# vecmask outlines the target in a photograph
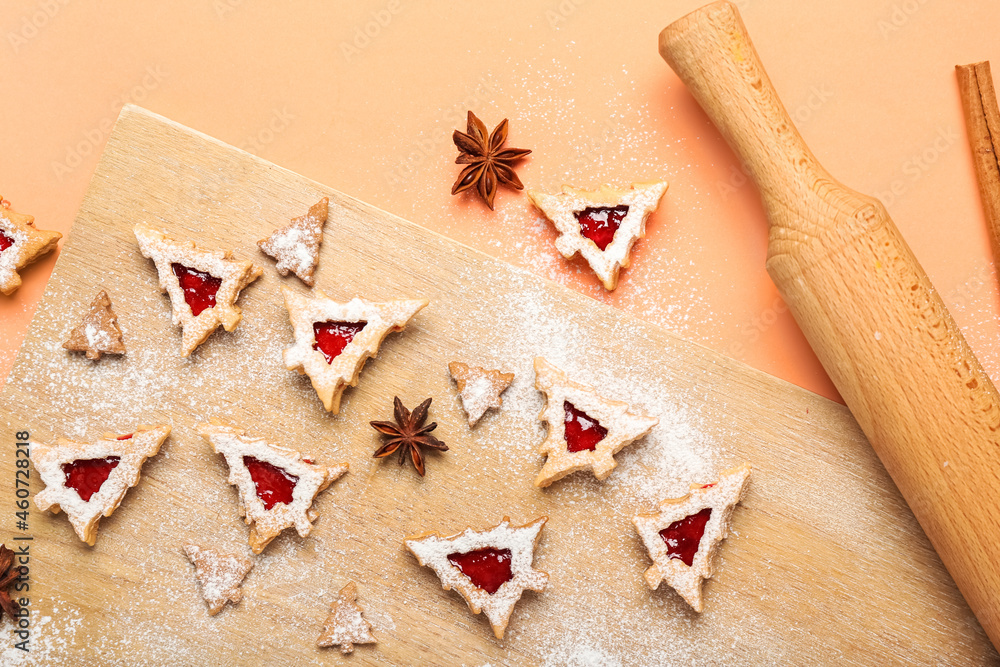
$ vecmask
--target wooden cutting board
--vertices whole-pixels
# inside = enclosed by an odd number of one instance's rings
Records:
[[[847,409],[134,106],[123,109],[0,400],[3,542],[31,535],[31,652],[22,656],[5,621],[1,664],[303,665],[341,662],[339,651],[314,646],[330,603],[351,579],[380,643],[356,648],[353,664],[513,665],[824,664],[984,664],[998,658]],[[283,368],[280,351],[293,341],[278,286],[306,289],[295,277],[281,278],[254,244],[324,195],[331,200],[316,285],[335,298],[428,298],[430,302],[403,333],[391,335],[344,398],[339,417],[325,413],[307,379]],[[320,462],[350,462],[350,472],[317,498],[318,521],[308,539],[287,531],[256,558],[240,604],[209,618],[181,546],[187,542],[250,554],[225,464],[193,428],[214,416],[273,442],[312,453]],[[165,421],[174,431],[114,516],[104,519],[94,548],[79,542],[65,517],[31,511],[28,531],[14,531],[15,432],[29,430],[34,440],[89,439]],[[548,515],[534,564],[551,575],[548,591],[525,594],[502,642],[402,546],[406,534],[492,526],[508,514],[517,524]],[[751,485],[718,557],[716,576],[705,584],[705,612],[696,615],[667,587],[650,593],[641,577],[649,562],[629,518],[742,461],[755,467]],[[533,387],[532,359],[538,355],[661,420],[650,435],[618,455],[620,464],[604,484],[580,473],[541,490],[533,487],[544,429],[536,420],[544,400]],[[179,357],[179,337],[150,261],[140,256],[131,229],[140,221],[206,248],[225,248],[266,268],[240,299],[245,318],[234,333],[217,332],[188,359]],[[380,442],[367,421],[390,418],[394,394],[411,407],[427,396],[447,453],[428,456],[427,476],[370,457]],[[108,288],[127,340],[128,356],[92,362],[59,347],[100,287]],[[445,365],[455,359],[517,373],[503,406],[469,430]]]

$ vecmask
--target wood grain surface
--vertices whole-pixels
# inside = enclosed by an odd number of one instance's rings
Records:
[[[0,401],[2,538],[9,542],[13,533],[15,432],[29,429],[33,439],[95,438],[105,431],[127,432],[139,423],[170,423],[174,431],[116,513],[102,521],[94,548],[78,541],[65,518],[31,511],[31,567],[32,652],[19,656],[9,621],[2,626],[4,664],[294,665],[339,663],[412,665],[929,664],[989,664],[996,654],[847,409],[138,108],[126,106],[116,126]],[[254,243],[325,195],[331,200],[316,285],[335,298],[428,298],[430,302],[404,332],[390,336],[333,417],[324,411],[307,379],[283,368],[279,352],[293,341],[278,287],[305,289],[294,277],[280,278]],[[349,461],[351,471],[317,498],[318,522],[308,539],[286,532],[256,558],[240,604],[209,618],[181,546],[189,542],[250,555],[224,464],[193,427],[214,416],[326,462]],[[493,526],[507,514],[517,524],[548,515],[534,564],[551,575],[548,590],[522,598],[501,641],[402,546],[406,534]],[[641,576],[649,561],[629,521],[634,514],[744,461],[754,465],[750,488],[718,557],[716,576],[705,584],[705,612],[695,615],[671,590],[648,591]],[[532,359],[542,354],[576,378],[661,419],[650,435],[618,454],[619,466],[603,484],[578,473],[541,490],[533,486],[544,429],[536,422],[543,400],[533,387]],[[185,360],[152,264],[139,254],[131,229],[140,221],[208,248],[226,248],[265,267],[265,274],[241,296],[244,319],[233,333],[218,332]],[[370,456],[380,442],[367,421],[390,418],[394,394],[411,407],[429,395],[436,433],[451,450],[427,457],[427,477]],[[101,286],[108,290],[124,332],[128,355],[94,363],[59,346]],[[453,359],[516,373],[502,411],[489,413],[470,431],[446,368]],[[315,646],[330,604],[349,579],[380,643],[358,647],[351,658]]]

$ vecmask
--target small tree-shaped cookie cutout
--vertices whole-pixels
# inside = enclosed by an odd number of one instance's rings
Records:
[[[375,356],[388,333],[402,330],[417,312],[428,304],[428,300],[400,300],[381,303],[374,303],[355,298],[348,302],[339,302],[329,298],[319,289],[314,290],[315,297],[304,296],[283,285],[282,289],[296,343],[282,352],[286,368],[308,375],[326,410],[338,415],[342,395],[347,386],[355,386],[367,359]]]
[[[473,427],[489,408],[501,409],[503,401],[501,395],[510,385],[514,378],[514,373],[506,373],[496,370],[489,370],[476,366],[470,366],[462,362],[451,362],[448,366],[450,373],[457,384],[463,407],[467,415],[469,426]]]
[[[122,435],[106,434],[98,441],[91,443],[76,442],[60,438],[54,446],[31,441],[30,460],[47,487],[35,496],[35,503],[41,511],[50,510],[54,513],[65,511],[78,537],[92,547],[95,543],[100,519],[111,515],[121,503],[128,490],[138,484],[142,466],[147,459],[157,454],[162,443],[172,430],[169,425],[139,426],[135,432]]]
[[[645,571],[644,578],[650,589],[656,589],[661,581],[667,581],[697,613],[703,610],[701,583],[713,575],[713,560],[717,547],[727,536],[733,511],[745,491],[751,472],[750,466],[745,465],[724,472],[716,483],[704,485],[693,484],[688,495],[681,498],[662,501],[655,512],[635,516],[633,522],[654,563]]]
[[[133,228],[142,255],[153,260],[158,274],[161,290],[167,293],[171,302],[173,324],[182,327],[182,356],[187,356],[210,336],[221,324],[227,332],[234,330],[241,320],[242,313],[235,303],[243,289],[262,275],[262,270],[248,261],[233,259],[231,252],[200,250],[191,242],[178,242],[140,223]]]
[[[328,217],[328,198],[324,197],[310,208],[306,215],[293,218],[289,224],[274,232],[269,238],[258,241],[258,246],[265,254],[277,260],[276,269],[283,277],[292,272],[307,285],[311,287],[315,284],[313,276],[318,259],[319,248],[322,241],[323,229]]]
[[[33,216],[18,213],[10,209],[7,200],[0,200],[0,292],[7,295],[11,294],[23,283],[18,272],[33,261],[53,250],[62,236],[60,232],[35,229]]]
[[[349,582],[340,592],[337,600],[332,603],[330,612],[317,643],[319,647],[339,646],[342,653],[346,655],[352,653],[354,649],[354,644],[370,644],[377,643],[376,639],[371,633],[371,625],[363,616],[361,608],[356,604],[357,587],[354,582]]]
[[[601,397],[592,386],[571,381],[566,374],[543,358],[537,357],[534,363],[536,374],[535,387],[546,394],[546,405],[538,419],[548,424],[548,434],[538,451],[547,456],[546,461],[535,482],[536,486],[545,487],[557,480],[578,470],[590,469],[598,480],[604,480],[617,465],[614,455],[627,445],[646,434],[658,423],[658,419],[633,412],[627,403]]]
[[[225,554],[213,549],[203,548],[192,544],[184,546],[183,550],[195,568],[195,573],[202,596],[208,606],[209,615],[213,616],[219,613],[227,602],[237,604],[242,598],[241,584],[253,566],[252,560],[233,554]]]
[[[656,209],[668,186],[666,182],[633,183],[629,189],[621,190],[605,185],[595,192],[564,186],[560,194],[551,195],[534,191],[528,191],[528,198],[555,226],[560,235],[556,241],[556,247],[567,260],[579,253],[585,258],[608,291],[616,289],[620,269],[629,267],[631,250],[636,240],[644,236],[646,221]]]
[[[407,538],[404,545],[417,557],[420,564],[432,568],[438,576],[445,590],[455,589],[465,600],[474,614],[485,612],[497,639],[502,639],[514,607],[526,590],[541,592],[546,588],[549,575],[532,567],[534,551],[547,518],[543,516],[528,524],[519,527],[511,525],[507,516],[495,527],[480,532],[467,527],[462,533],[446,537],[430,532]]]
[[[219,423],[204,423],[197,427],[198,432],[209,441],[215,452],[224,456],[229,467],[228,482],[238,488],[241,514],[250,528],[248,541],[253,553],[258,554],[286,528],[294,527],[301,538],[308,536],[317,515],[312,507],[315,497],[348,470],[347,462],[327,468],[301,456],[299,452],[268,444],[264,439],[247,437],[243,430]]]
[[[112,309],[110,299],[106,291],[102,289],[91,304],[89,313],[85,315],[80,325],[73,329],[68,340],[63,343],[63,348],[72,351],[85,352],[88,359],[99,360],[102,354],[124,354],[126,350],[122,338],[122,333],[117,323],[117,317]]]

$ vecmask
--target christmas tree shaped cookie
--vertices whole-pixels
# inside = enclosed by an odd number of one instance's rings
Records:
[[[501,395],[510,385],[514,378],[514,373],[503,373],[497,370],[489,370],[476,366],[470,366],[461,362],[451,362],[448,366],[450,373],[457,384],[463,407],[467,414],[469,426],[474,426],[486,411],[491,408],[500,409],[502,405]]]
[[[428,304],[428,300],[400,300],[381,303],[374,303],[355,298],[346,303],[333,300],[316,288],[313,297],[302,295],[283,285],[282,290],[294,333],[295,344],[283,352],[285,367],[308,375],[326,410],[338,414],[343,389],[357,384],[360,373],[368,358],[375,356],[382,342],[389,333],[402,330],[414,315]]]
[[[126,350],[122,338],[122,333],[117,323],[117,317],[111,307],[110,299],[106,291],[102,289],[91,304],[89,313],[84,317],[80,325],[73,329],[68,340],[63,343],[63,348],[72,351],[85,352],[88,359],[99,360],[102,354],[124,354]]]
[[[113,513],[121,503],[127,491],[138,483],[142,466],[146,459],[157,454],[162,443],[170,433],[170,426],[139,426],[135,432],[122,435],[106,434],[98,441],[91,443],[76,442],[60,438],[55,445],[31,442],[30,460],[47,487],[35,496],[35,502],[40,511],[50,510],[54,513],[65,511],[78,537],[92,547],[95,543],[100,519]]]
[[[604,480],[617,465],[614,455],[627,445],[646,434],[658,423],[658,419],[633,412],[627,403],[608,399],[599,395],[593,387],[570,380],[566,374],[543,358],[537,357],[534,363],[536,375],[535,387],[546,394],[546,405],[538,419],[548,424],[548,435],[538,450],[548,458],[535,481],[535,486],[544,487],[578,470],[590,469],[598,480]]]
[[[556,241],[556,247],[567,260],[580,252],[608,291],[616,289],[620,269],[629,267],[631,250],[636,240],[644,236],[646,220],[656,209],[668,186],[666,182],[633,183],[629,189],[621,190],[605,185],[595,192],[564,186],[561,193],[553,195],[532,191],[528,192],[529,200],[553,223],[560,235]]]
[[[747,464],[722,473],[717,483],[705,485],[692,484],[689,494],[681,498],[661,501],[655,512],[634,517],[633,522],[654,563],[646,571],[644,577],[650,589],[656,589],[662,580],[673,587],[695,611],[702,612],[702,581],[713,575],[713,560],[717,547],[727,535],[733,510],[745,491],[752,470]]]
[[[155,263],[161,289],[168,294],[172,307],[172,322],[182,328],[182,356],[187,356],[204,341],[221,325],[228,331],[232,331],[241,320],[241,309],[234,304],[242,290],[262,275],[262,270],[248,261],[233,259],[231,252],[200,250],[191,242],[178,242],[142,224],[137,224],[134,230],[141,253]]]
[[[9,208],[9,202],[3,199],[0,205],[0,292],[7,295],[13,293],[22,283],[18,272],[27,265],[54,249],[62,236],[59,232],[35,229],[33,216],[17,213]]]
[[[319,247],[322,241],[323,229],[328,217],[328,198],[324,197],[316,204],[311,207],[306,215],[295,218],[286,226],[276,231],[269,237],[258,242],[260,250],[277,261],[276,268],[283,277],[292,272],[311,288],[314,284],[313,274],[318,260]]]
[[[528,524],[519,527],[511,525],[507,516],[498,526],[479,532],[469,528],[459,534],[445,537],[429,532],[407,538],[404,545],[417,557],[420,564],[432,568],[439,578],[445,590],[455,589],[465,600],[474,614],[485,613],[497,638],[502,639],[513,609],[525,590],[543,591],[546,587],[549,575],[532,567],[534,551],[547,518],[543,516]]]
[[[354,644],[368,644],[377,643],[376,639],[371,633],[371,626],[363,616],[362,611],[356,603],[357,588],[354,582],[349,582],[340,592],[337,600],[333,602],[329,615],[317,643],[318,647],[327,647],[339,645],[342,653],[346,655],[352,653],[354,649]]]
[[[311,507],[316,495],[348,471],[348,464],[344,463],[327,468],[303,457],[297,452],[268,444],[264,439],[247,437],[242,430],[219,423],[204,423],[197,427],[199,433],[210,442],[215,452],[223,455],[229,468],[228,482],[237,487],[242,515],[250,529],[248,541],[252,551],[257,555],[286,528],[294,527],[301,538],[309,535],[317,515]]]
[[[190,544],[182,549],[195,567],[195,573],[202,595],[208,607],[209,615],[213,616],[219,613],[227,602],[237,604],[242,598],[241,584],[253,565],[251,560],[238,555],[224,553]]]

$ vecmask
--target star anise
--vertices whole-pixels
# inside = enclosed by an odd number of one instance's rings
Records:
[[[5,611],[12,619],[15,618],[19,609],[19,605],[10,596],[8,589],[14,582],[20,574],[20,567],[13,567],[15,555],[13,551],[5,547],[5,545],[0,545],[0,619]]]
[[[380,433],[390,437],[374,454],[374,458],[382,458],[390,456],[398,450],[400,453],[399,462],[402,466],[406,453],[410,453],[412,463],[419,474],[424,477],[425,471],[421,447],[426,447],[447,452],[448,446],[428,433],[436,428],[436,422],[424,425],[432,399],[428,398],[415,408],[412,413],[404,407],[399,398],[394,397],[394,415],[396,423],[385,421],[370,421],[371,426]]]
[[[476,186],[479,193],[490,209],[494,210],[494,200],[499,182],[520,190],[524,187],[512,167],[513,163],[531,153],[529,149],[502,148],[507,139],[508,129],[508,120],[504,119],[488,136],[486,125],[469,110],[466,133],[455,130],[453,134],[453,140],[460,152],[455,164],[465,164],[469,165],[462,170],[452,189],[454,195]]]

